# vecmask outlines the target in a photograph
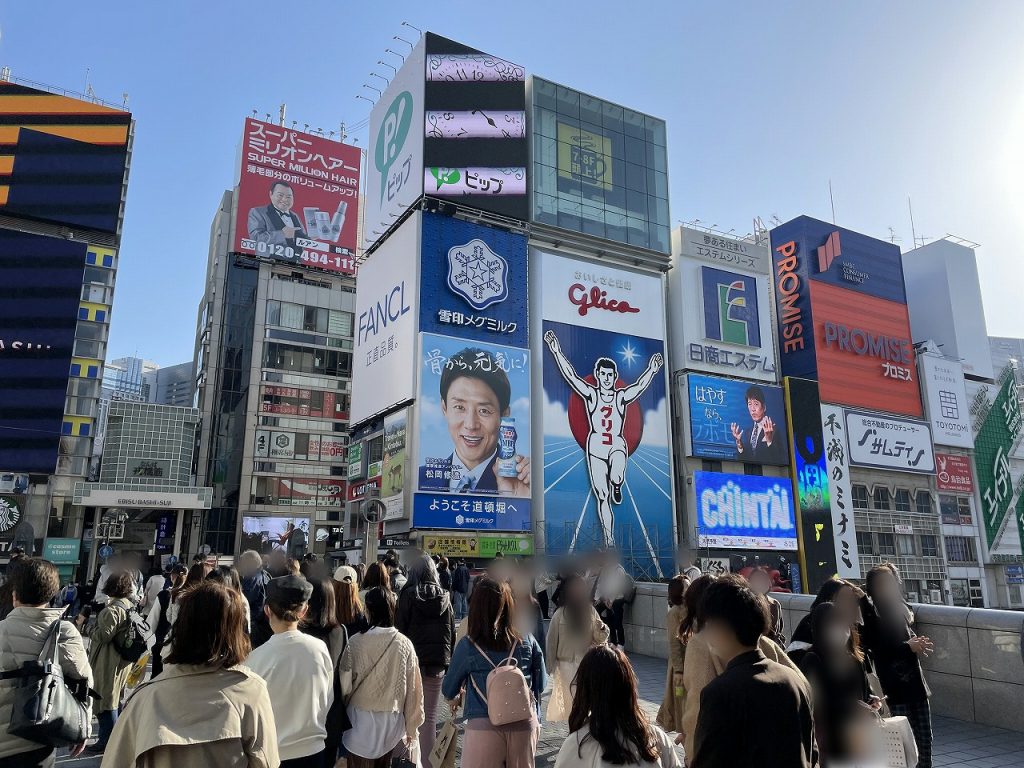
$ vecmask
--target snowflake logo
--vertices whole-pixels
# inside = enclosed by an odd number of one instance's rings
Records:
[[[479,239],[473,239],[469,243],[451,248],[448,253],[448,285],[453,292],[460,296],[474,309],[479,311],[508,299],[508,264],[506,260],[491,249],[488,244]]]
[[[455,517],[455,521],[456,525],[462,527],[465,523],[465,517],[460,514]]]

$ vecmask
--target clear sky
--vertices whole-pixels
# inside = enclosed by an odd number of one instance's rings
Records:
[[[661,117],[668,122],[672,218],[747,233],[755,216],[785,220],[804,213],[830,220],[829,179],[839,225],[888,239],[891,227],[904,250],[913,246],[906,198],[912,197],[917,236],[958,235],[980,243],[978,256],[990,335],[1024,336],[1021,308],[1021,209],[1024,202],[1024,1],[954,0],[807,2],[608,2],[357,2],[350,0],[192,0],[83,3],[7,0],[0,5],[0,64],[11,67],[13,75],[79,91],[85,90],[86,69],[97,96],[119,104],[125,91],[137,124],[108,359],[132,353],[168,365],[192,359],[197,301],[201,295],[212,216],[222,193],[234,183],[237,146],[244,118],[256,109],[260,117],[287,102],[288,120],[328,130],[365,122],[371,104],[354,98],[362,83],[381,84],[367,73],[391,71],[375,64],[387,48],[408,49],[392,35],[413,39],[403,20],[523,64],[528,71]],[[352,134],[365,147],[367,128]]]

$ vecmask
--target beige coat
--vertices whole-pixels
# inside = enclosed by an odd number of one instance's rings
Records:
[[[685,752],[688,761],[694,753],[694,737],[699,713],[701,692],[705,686],[724,672],[726,665],[712,653],[703,632],[698,632],[691,637],[686,647],[683,681],[686,694],[686,698],[681,732],[685,734]],[[766,658],[792,669],[806,682],[803,674],[780,647],[766,636],[762,635],[759,640],[758,648]]]
[[[16,607],[0,624],[0,672],[16,671],[26,662],[38,658],[43,649],[44,641],[53,623],[61,618],[64,609],[28,607]],[[90,688],[93,684],[92,673],[80,634],[70,622],[62,622],[59,631],[59,662],[65,678],[69,680],[86,680]],[[0,759],[25,752],[39,749],[41,745],[11,735],[7,732],[13,701],[13,689],[18,684],[16,680],[0,681]]]
[[[564,608],[559,608],[551,619],[546,640],[545,661],[549,672],[553,674],[559,661],[578,663],[590,648],[607,642],[610,633],[608,627],[600,619],[595,609],[591,606],[590,611],[591,615],[588,629],[581,633],[575,632],[570,628]]]
[[[93,670],[96,691],[100,694],[101,699],[96,706],[96,711],[101,712],[114,710],[120,707],[127,680],[132,664],[121,656],[114,644],[114,639],[123,632],[126,626],[131,605],[127,599],[110,599],[104,609],[99,613],[96,626],[91,637],[89,656],[89,662]]]
[[[127,703],[116,723],[100,768],[186,768],[204,766],[220,768],[278,768],[280,763],[275,722],[266,685],[260,677],[243,666],[227,669],[182,665],[168,665],[159,677],[139,687]]]
[[[679,638],[679,627],[686,614],[685,608],[681,605],[670,607],[666,619],[666,635],[669,658],[667,667],[666,688],[656,722],[668,732],[681,731],[686,697],[686,690],[682,683],[686,647]]]

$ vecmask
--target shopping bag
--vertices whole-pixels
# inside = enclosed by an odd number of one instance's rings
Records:
[[[454,711],[451,717],[446,721],[437,737],[432,750],[427,757],[428,768],[454,768],[457,749],[458,730]]]
[[[878,740],[879,758],[885,761],[886,768],[916,768],[919,758],[916,742],[908,719],[903,716],[885,718],[879,717],[876,733]]]

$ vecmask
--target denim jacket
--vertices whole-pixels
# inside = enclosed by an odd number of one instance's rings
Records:
[[[469,681],[470,676],[482,692],[486,693],[487,676],[495,668],[467,638],[462,638],[453,652],[451,664],[442,682],[442,693],[447,700],[455,698],[464,687],[466,691],[464,715],[467,719],[488,717],[486,701],[480,697],[476,689]],[[528,681],[535,700],[539,704],[547,679],[541,647],[531,634],[518,643],[515,654],[518,665]],[[508,658],[508,652],[485,651],[492,663],[498,664]]]

